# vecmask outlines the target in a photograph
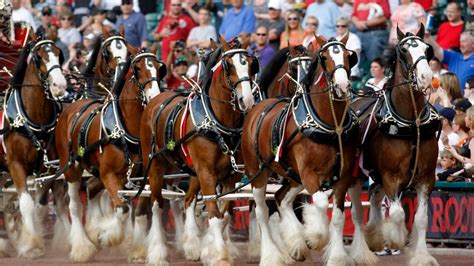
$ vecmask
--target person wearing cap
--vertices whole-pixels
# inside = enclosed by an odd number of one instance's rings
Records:
[[[458,135],[454,132],[452,125],[453,120],[456,114],[455,110],[451,108],[444,108],[439,111],[439,115],[441,118],[441,134],[440,138],[438,142],[439,147],[439,151],[443,150],[444,148],[448,146],[452,146],[456,145],[459,141],[460,139]]]
[[[336,36],[336,19],[340,17],[340,12],[338,6],[334,2],[326,0],[317,0],[316,2],[309,5],[306,11],[305,17],[303,20],[303,27],[306,27],[306,21],[309,16],[314,16],[319,20],[318,33],[328,39]]]
[[[40,17],[41,23],[37,30],[37,32],[46,33],[46,31],[52,24],[52,9],[47,6],[46,6],[41,9],[41,15]]]
[[[473,105],[472,104],[468,99],[464,98],[463,98],[455,101],[454,108],[457,114],[463,113],[465,114],[468,108],[469,108]]]
[[[187,60],[183,57],[179,57],[175,60],[174,64],[167,64],[169,67],[167,74],[165,78],[166,87],[169,89],[190,89],[191,85],[187,82],[185,80],[182,76],[186,76],[188,69],[188,64]]]
[[[229,41],[237,36],[241,33],[247,33],[251,34],[255,31],[256,19],[253,9],[243,3],[243,0],[232,0],[231,2],[233,7],[224,15],[223,22],[219,30],[219,34],[227,41]]]
[[[116,30],[119,31],[121,26],[124,26],[125,30],[125,39],[133,46],[137,48],[142,47],[147,47],[148,43],[148,37],[147,33],[146,20],[143,14],[139,12],[135,12],[133,9],[132,0],[122,0],[121,8],[122,14],[118,19],[116,25]]]
[[[263,19],[257,23],[256,29],[264,25],[268,30],[268,39],[269,43],[275,51],[279,51],[280,41],[280,37],[285,29],[285,19],[281,16],[282,12],[282,3],[278,0],[270,0],[268,3],[268,19]],[[256,42],[258,40],[258,36],[254,34],[253,38]]]

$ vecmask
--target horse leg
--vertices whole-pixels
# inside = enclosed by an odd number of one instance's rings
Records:
[[[114,210],[114,214],[105,217],[100,225],[100,230],[98,238],[101,246],[115,246],[121,243],[124,237],[125,226],[130,213],[129,212],[130,209],[128,205],[122,202],[122,201],[118,196],[118,190],[122,189],[122,184],[118,177],[117,173],[110,171],[101,171],[101,177],[105,187],[110,197]]]
[[[103,223],[104,215],[101,206],[101,200],[104,194],[106,193],[102,182],[99,178],[95,177],[91,177],[87,182],[87,205],[86,220],[85,229],[88,236],[93,243],[98,247],[100,247],[100,243],[99,238],[101,227],[99,226]]]
[[[291,257],[287,254],[281,251],[274,241],[269,224],[269,210],[266,201],[266,189],[268,174],[264,172],[252,182],[252,191],[254,199],[256,205],[255,210],[257,223],[260,229],[261,244],[260,257],[260,265],[284,265],[292,262]],[[253,177],[253,173],[249,171],[248,175]]]
[[[306,243],[304,236],[304,228],[296,216],[293,207],[293,203],[296,197],[304,188],[303,186],[296,183],[292,182],[290,188],[281,201],[279,205],[279,211],[281,219],[279,226],[283,241],[286,243],[286,250],[288,250],[290,256],[294,259],[298,261],[303,261],[304,259],[309,257],[309,250]]]
[[[417,198],[418,200],[417,205],[417,210],[415,215],[414,222],[410,236],[410,245],[411,249],[410,256],[409,265],[440,265],[435,258],[429,254],[426,244],[426,230],[428,223],[428,216],[427,212],[429,195],[427,191],[427,188],[423,186],[417,189]]]
[[[51,184],[43,185],[35,184],[35,198],[36,208],[35,208],[39,223],[42,228],[44,228],[45,224],[47,221],[49,209],[48,200],[49,202],[49,191],[52,186]]]
[[[128,257],[128,262],[139,263],[143,263],[146,261],[147,251],[146,253],[147,248],[146,237],[147,239],[148,219],[148,214],[151,208],[151,201],[150,197],[139,197],[138,205],[135,211],[135,215],[132,240],[132,245]]]
[[[207,231],[203,238],[202,249],[200,258],[203,263],[213,265],[222,263],[223,264],[232,263],[232,257],[229,251],[229,248],[223,237],[224,224],[225,224],[222,213],[220,211],[216,200],[210,200],[205,202],[208,213],[208,222],[209,226]],[[203,196],[217,195],[216,184],[217,186],[216,174],[209,169],[202,169],[200,172],[198,169],[198,175],[201,186],[201,189]]]
[[[67,200],[65,196],[66,195],[65,182],[64,180],[55,180],[52,185],[52,191],[54,196],[55,204],[56,221],[54,227],[54,235],[52,243],[53,247],[58,250],[69,251],[70,247],[69,245],[64,243],[64,237],[71,229],[69,221],[69,216],[67,208]]]
[[[152,210],[152,218],[150,230],[148,236],[147,264],[160,265],[168,265],[168,251],[166,243],[165,231],[162,224],[162,212],[163,200],[162,196],[163,178],[165,171],[165,161],[158,158],[152,161],[152,166],[150,167],[149,180],[151,191],[151,202],[153,203]]]
[[[384,241],[382,231],[383,221],[386,215],[382,216],[381,209],[381,203],[385,195],[382,186],[377,184],[373,188],[369,190],[369,199],[370,203],[369,218],[366,228],[365,233],[365,238],[367,243],[370,250],[374,251],[378,251],[383,250],[384,246]]]
[[[304,231],[304,236],[306,241],[308,245],[311,249],[321,250],[327,243],[329,239],[329,225],[327,215],[327,209],[329,204],[328,197],[324,192],[318,191],[312,195],[312,204],[305,204],[303,209]]]
[[[80,179],[73,182],[68,182],[68,192],[70,200],[69,205],[69,209],[71,217],[71,230],[69,235],[69,239],[71,246],[70,258],[76,262],[84,262],[90,260],[94,254],[97,250],[94,244],[90,241],[85,232],[82,222],[83,212],[82,205],[79,193],[80,185]]]
[[[184,231],[184,216],[183,209],[181,205],[182,200],[180,199],[173,199],[169,201],[170,208],[172,212],[174,220],[175,228],[175,239],[181,239]],[[168,190],[172,190],[173,188],[171,184],[167,184],[167,188]],[[180,245],[178,245],[177,248],[178,250],[182,251],[182,249]],[[179,180],[176,180],[176,186],[179,182]],[[178,242],[177,240],[176,245]]]
[[[397,196],[397,191],[394,189],[389,189],[387,192],[387,187],[385,187],[386,192],[388,197],[391,202],[389,210],[389,216],[388,220],[383,226],[384,243],[388,248],[393,249],[401,249],[405,247],[408,233],[408,231],[405,225],[405,214],[404,210],[401,205],[401,198]]]
[[[201,252],[201,232],[197,224],[196,219],[195,213],[196,203],[196,195],[200,189],[200,186],[198,178],[194,176],[190,176],[190,185],[185,197],[185,215],[184,230],[182,236],[178,240],[179,244],[182,248],[186,259],[195,261],[199,260]]]
[[[362,229],[364,224],[364,212],[361,199],[362,189],[362,182],[359,180],[353,187],[349,189],[349,194],[351,199],[352,205],[352,220],[355,228],[353,241],[352,242],[350,255],[354,261],[358,265],[376,265],[379,259],[370,250],[368,246],[364,237]]]
[[[327,249],[325,250],[324,259],[327,265],[352,265],[353,263],[352,259],[348,255],[345,250],[343,240],[343,231],[345,219],[344,212],[344,208],[345,196],[347,189],[346,185],[347,181],[341,178],[334,188],[333,204],[332,215],[331,221],[329,227],[330,233],[330,237]]]
[[[249,238],[248,257],[252,260],[258,260],[260,256],[260,245],[261,237],[256,218],[256,210],[255,206],[251,201],[248,205],[252,208],[251,209],[249,216]]]
[[[44,254],[44,240],[41,233],[41,229],[35,209],[35,203],[31,195],[27,191],[26,176],[27,176],[24,168],[20,163],[9,158],[9,167],[19,198],[19,206],[22,219],[22,226],[18,243],[18,254],[20,257],[33,258],[38,258]]]

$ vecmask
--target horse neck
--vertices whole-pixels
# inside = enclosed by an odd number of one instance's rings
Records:
[[[399,60],[397,60],[393,80],[393,86],[390,99],[396,112],[404,118],[411,120],[415,120],[416,117],[412,99],[411,90],[413,91],[413,96],[415,101],[416,111],[418,115],[421,111],[425,103],[425,99],[423,94],[416,90],[416,88],[410,88],[411,84],[406,84],[398,86],[396,84],[401,84],[407,81],[407,78],[404,77],[404,71],[402,65]]]
[[[227,83],[225,76],[224,70],[223,69],[219,76],[218,74],[217,79],[213,79],[209,88],[210,104],[215,117],[218,121],[220,123],[226,127],[231,128],[240,128],[242,125],[241,117],[241,113],[233,108],[233,107],[229,102],[231,99],[231,89]],[[237,103],[235,101],[236,108],[238,108]],[[224,102],[219,102],[219,100],[226,101]]]
[[[52,100],[48,99],[45,93],[45,88],[43,88],[42,83],[38,75],[38,71],[34,65],[35,64],[29,64],[26,71],[25,76],[22,87],[20,92],[21,96],[21,100],[26,114],[29,119],[34,123],[39,124],[44,124],[49,123],[54,112],[54,103]]]
[[[140,118],[143,112],[144,108],[141,103],[139,89],[136,82],[130,81],[129,75],[126,76],[127,80],[124,85],[121,93],[119,97],[119,104],[122,117],[125,127],[130,134],[134,136],[139,136],[140,122]]]
[[[316,92],[316,93],[311,94],[310,98],[315,112],[321,120],[329,125],[336,126],[336,124],[340,124],[346,110],[346,106],[349,104],[347,101],[333,100],[331,101],[330,97],[330,93],[335,93],[328,90],[327,86],[329,86],[328,81],[324,79],[324,87],[322,87],[318,84],[313,84],[311,92]],[[318,66],[315,77],[317,79],[322,72],[321,66]],[[325,90],[329,91],[322,93],[317,93]],[[336,118],[336,122],[334,118],[333,111]],[[325,79],[324,75],[320,78]]]

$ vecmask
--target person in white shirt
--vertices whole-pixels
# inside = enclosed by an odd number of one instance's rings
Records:
[[[387,79],[384,74],[385,69],[381,58],[375,58],[371,63],[370,67],[370,71],[372,78],[371,78],[366,82],[365,87],[364,89],[366,93],[370,91],[374,91],[377,92],[382,90],[384,86],[387,81]]]
[[[23,6],[22,1],[23,0],[11,0],[11,4],[13,9],[12,12],[12,18],[13,22],[22,22],[20,21],[26,22],[36,31],[37,27],[36,23],[31,12]]]
[[[353,51],[357,54],[358,58],[360,58],[361,46],[361,42],[359,38],[356,34],[349,32],[350,24],[350,19],[345,17],[341,17],[336,20],[336,39],[340,41],[346,34],[349,34],[349,37],[346,43],[346,48]],[[359,62],[351,68],[351,80],[356,80],[360,79],[360,75],[361,75],[359,67]]]

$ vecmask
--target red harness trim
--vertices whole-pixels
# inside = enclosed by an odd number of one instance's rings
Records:
[[[186,106],[183,114],[181,126],[180,131],[180,138],[183,138],[186,134],[186,130],[187,120],[189,116],[189,107],[188,109],[189,104],[186,104]],[[186,144],[184,142],[181,146],[181,149],[185,157],[187,165],[190,167],[193,167],[193,164],[191,156],[190,158],[189,150]],[[191,99],[188,99],[188,103],[190,100]]]

